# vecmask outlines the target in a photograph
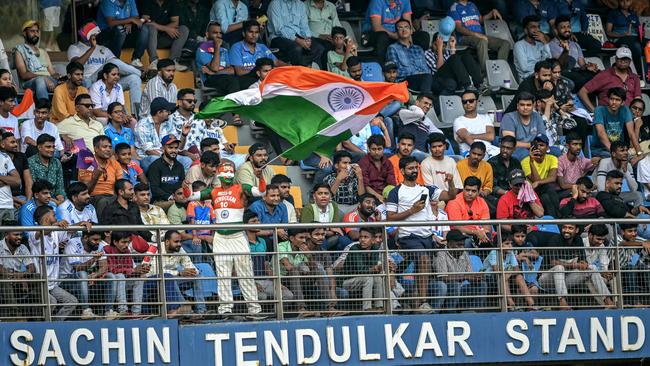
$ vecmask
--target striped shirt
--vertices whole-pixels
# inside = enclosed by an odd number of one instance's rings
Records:
[[[174,83],[166,84],[159,74],[157,76],[147,82],[142,95],[141,104],[141,116],[150,116],[150,107],[151,101],[157,97],[162,97],[171,103],[176,103],[177,95],[177,87]]]
[[[438,60],[437,61],[438,54],[437,52],[430,49],[428,49],[424,54],[426,62],[428,66],[431,70],[431,74],[435,74],[438,70],[437,64]],[[446,48],[443,52],[443,58],[445,62],[451,57],[451,51],[447,49]]]

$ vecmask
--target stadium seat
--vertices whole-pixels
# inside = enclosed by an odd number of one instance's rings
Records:
[[[380,64],[376,62],[364,62],[360,65],[362,65],[362,80],[372,82],[383,82],[384,80],[382,69]]]
[[[489,112],[487,111],[496,111],[497,109],[495,102],[492,97],[488,96],[480,96],[478,102],[477,111],[481,114],[485,114]]]
[[[640,76],[641,78],[641,80],[643,80],[643,76],[638,73],[635,66],[633,62],[631,62],[630,65],[630,67],[633,73]],[[614,55],[610,57],[610,65],[614,65],[615,61],[616,61],[616,57]]]
[[[515,96],[513,95],[502,95],[501,97],[502,109],[505,110],[509,105],[511,103]]]
[[[271,167],[274,173],[274,175],[280,174],[287,175],[287,166],[281,165],[267,165]]]
[[[366,46],[362,46],[358,39],[354,30],[349,22],[344,20],[340,21],[342,27],[346,30],[347,35],[352,39],[355,44],[357,44],[357,49],[358,53],[368,53],[373,51],[375,49],[372,47]]]
[[[646,94],[642,93],[641,96],[645,104],[645,109],[643,115],[643,116],[647,116],[650,115],[650,96],[649,96]]]
[[[464,114],[464,110],[462,106],[462,101],[460,96],[454,95],[441,95],[439,98],[441,117],[439,128],[446,128],[453,127],[453,123],[456,118]]]
[[[421,30],[426,31],[429,35],[432,42],[433,44],[433,35],[439,31],[440,19],[425,19],[421,21]]]
[[[488,83],[490,87],[509,89],[505,87],[505,80],[510,80],[510,86],[509,90],[518,90],[519,85],[507,61],[503,60],[486,60],[486,64]]]
[[[485,29],[486,35],[508,41],[513,48],[514,46],[514,41],[508,25],[505,20],[499,19],[491,19],[489,20],[485,20]]]
[[[297,209],[302,209],[303,205],[303,200],[301,187],[297,185],[292,185],[290,189],[290,193],[293,198],[294,198],[294,207]]]
[[[557,225],[553,224],[539,224],[537,225],[538,231],[545,232],[557,233],[557,234],[561,233]],[[550,220],[554,219],[554,217],[546,215],[541,218],[545,220]]]
[[[592,63],[597,65],[599,70],[605,70],[606,68],[601,58],[597,57],[586,57],[585,60],[585,62],[590,63]]]
[[[427,114],[426,115],[432,122],[434,125],[440,129],[447,128],[451,127],[449,126],[445,126],[439,119],[436,113],[434,108],[431,108]]]

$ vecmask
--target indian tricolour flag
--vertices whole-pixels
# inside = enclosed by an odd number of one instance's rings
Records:
[[[195,116],[202,119],[214,117],[227,112],[237,113],[264,124],[291,143],[293,147],[281,155],[292,160],[302,160],[314,152],[330,155],[338,143],[347,139],[361,130],[374,118],[385,105],[394,100],[406,102],[408,98],[407,83],[360,82],[335,74],[303,67],[291,66],[273,69],[258,88],[245,90],[214,99]]]

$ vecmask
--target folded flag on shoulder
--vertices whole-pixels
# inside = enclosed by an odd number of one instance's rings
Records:
[[[275,68],[268,74],[258,89],[249,89],[213,99],[197,114],[196,118],[212,118],[228,112],[238,114],[262,123],[292,144],[292,148],[281,155],[292,160],[302,160],[315,151],[329,156],[339,142],[346,140],[366,126],[379,112],[383,107],[395,99],[405,103],[408,99],[407,83],[360,82],[328,72],[297,66]]]

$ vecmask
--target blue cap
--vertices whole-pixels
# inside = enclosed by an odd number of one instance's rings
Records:
[[[172,134],[168,134],[162,138],[161,143],[164,146],[177,142],[178,144],[179,140]]]
[[[447,16],[440,21],[439,28],[439,34],[443,39],[444,42],[448,42],[451,35],[455,30],[456,24],[454,20],[449,16]]]

